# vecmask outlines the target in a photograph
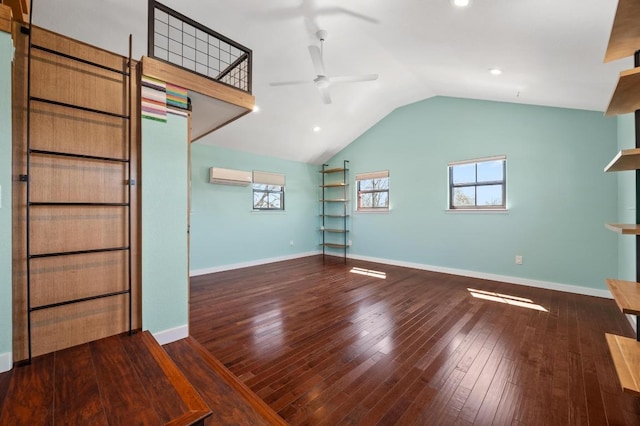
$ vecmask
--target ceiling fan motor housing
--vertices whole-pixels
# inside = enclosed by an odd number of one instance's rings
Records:
[[[330,80],[327,76],[323,75],[319,75],[312,81],[320,88],[325,88],[329,86],[330,84]]]

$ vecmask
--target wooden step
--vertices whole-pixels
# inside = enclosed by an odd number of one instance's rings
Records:
[[[193,338],[189,337],[166,345],[163,347],[181,369],[183,373],[197,389],[213,412],[212,416],[206,420],[205,424],[217,425],[222,424],[269,425],[288,425],[278,414],[232,373],[218,360]]]
[[[640,283],[635,282],[611,279],[606,279],[606,282],[612,294],[614,299],[621,310],[624,314],[640,315]]]
[[[606,337],[609,348],[620,383],[624,392],[631,393],[640,396],[640,343],[634,339],[617,335],[606,333]]]
[[[34,358],[31,364],[12,369],[8,390],[0,415],[0,425],[36,424],[119,425],[143,424],[148,425],[188,425],[201,424],[211,413],[210,409],[167,354],[149,332],[142,332],[130,336],[126,334],[113,336]]]

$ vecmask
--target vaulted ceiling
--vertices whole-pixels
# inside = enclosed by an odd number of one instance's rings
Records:
[[[603,64],[603,58],[617,4],[616,0],[471,0],[471,5],[464,9],[453,6],[450,0],[352,0],[347,2],[334,0],[164,0],[164,4],[253,50],[253,93],[260,110],[242,118],[200,140],[204,143],[314,164],[328,159],[397,107],[439,95],[601,111],[605,110],[620,71],[632,67],[632,59],[625,59]],[[33,18],[35,24],[106,49],[126,55],[128,34],[133,34],[135,59],[146,54],[147,2],[142,0],[34,0]],[[376,81],[331,86],[332,104],[324,105],[314,84],[295,86],[273,87],[268,83],[285,80],[313,80],[315,74],[307,46],[318,43],[315,33],[319,28],[329,32],[323,49],[328,75],[380,74]],[[503,75],[496,76],[489,73],[490,68],[501,68]]]

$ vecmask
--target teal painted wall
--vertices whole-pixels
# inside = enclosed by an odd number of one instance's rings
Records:
[[[636,223],[636,204],[635,171],[615,172],[618,180],[618,223]],[[622,236],[621,234],[618,238],[618,272],[616,278],[624,280],[636,281],[636,259],[635,238],[632,236]],[[617,130],[618,150],[635,148],[634,114],[628,114],[617,117]]]
[[[319,168],[313,165],[246,153],[238,151],[194,143],[191,148],[191,203],[190,268],[193,272],[228,265],[296,255],[318,250],[318,202]],[[285,212],[252,211],[252,187],[209,184],[209,167],[215,167],[249,171],[257,170],[285,174]]]
[[[0,204],[0,316],[0,355],[12,352],[12,224],[11,220],[12,199],[11,190],[12,178],[11,174],[12,142],[11,101],[11,65],[13,53],[12,39],[8,33],[0,32]],[[0,373],[4,369],[0,367]]]
[[[167,124],[146,119],[142,120],[141,206],[142,224],[142,328],[154,333],[188,325],[188,256],[187,237],[188,193],[188,149],[187,118],[169,114]]]
[[[352,254],[356,255],[601,289],[606,289],[604,278],[616,275],[618,268],[616,234],[604,228],[604,223],[618,220],[616,175],[603,173],[603,167],[617,152],[616,119],[605,119],[601,112],[595,112],[443,97],[436,97],[397,109],[370,129],[331,160],[333,166],[345,159],[351,160],[351,182],[356,173],[389,169],[391,213],[385,214],[354,213],[351,222]],[[447,162],[494,155],[507,155],[507,194],[508,214],[447,212]],[[523,265],[515,265],[514,255],[523,255]]]

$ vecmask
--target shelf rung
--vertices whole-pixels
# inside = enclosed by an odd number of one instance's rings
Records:
[[[627,235],[640,235],[640,225],[636,224],[605,224],[605,227],[611,230],[620,234]]]
[[[31,148],[30,153],[35,154],[47,155],[56,156],[60,156],[73,158],[88,159],[93,160],[114,162],[127,163],[129,162],[129,159],[125,159],[109,157],[94,156],[90,155],[78,154],[62,152],[44,150],[32,149]]]
[[[85,207],[92,207],[96,206],[109,207],[127,207],[130,205],[127,203],[102,203],[80,202],[30,202],[29,205],[32,206],[50,206],[54,207],[59,206],[68,206],[72,207],[76,206]]]
[[[101,110],[80,106],[62,102],[52,100],[38,97],[31,97],[30,100],[32,101],[44,103],[59,106],[98,114],[110,116],[129,120],[129,116]]]
[[[328,243],[321,243],[320,245],[325,247],[336,248],[344,248],[348,247],[348,246],[344,244]]]
[[[28,256],[29,259],[34,259],[50,257],[64,256],[68,256],[86,254],[98,253],[118,251],[124,251],[129,250],[129,247],[117,247],[115,248],[95,249],[89,250],[71,251],[65,252],[47,253],[31,255]]]
[[[619,79],[604,116],[612,116],[630,113],[640,109],[640,68],[634,68],[620,72]]]
[[[44,305],[39,306],[30,308],[30,312],[31,312],[53,308],[72,304],[105,298],[119,295],[128,294],[130,290],[124,290],[122,291],[114,292],[82,298],[76,299]]]
[[[319,201],[323,202],[348,202],[348,200],[346,199],[324,199]]]
[[[623,313],[634,315],[640,315],[640,283],[635,282],[611,279],[606,279],[606,283],[610,290],[618,306]]]
[[[320,187],[325,188],[341,187],[345,187],[349,185],[346,183],[334,183],[330,184],[320,185]]]
[[[325,174],[330,173],[335,173],[348,171],[348,169],[342,168],[331,168],[333,169],[328,169],[322,170],[319,172]]]
[[[326,229],[321,229],[322,231],[332,233],[346,233],[350,231],[343,229],[330,229],[324,228]]]
[[[640,396],[640,343],[634,339],[617,335],[606,333],[606,338],[616,371],[623,391]]]
[[[640,4],[635,0],[619,0],[605,56],[604,62],[608,62],[626,57],[631,56],[637,51],[640,46],[640,27],[638,26],[636,17],[640,15]]]
[[[71,55],[67,54],[51,49],[41,46],[32,44],[31,48],[39,50],[58,56],[78,62],[116,73],[126,76],[129,76],[129,72],[123,71],[87,60]]]

